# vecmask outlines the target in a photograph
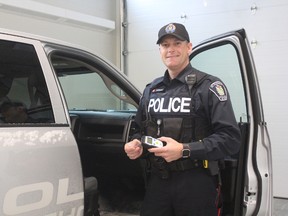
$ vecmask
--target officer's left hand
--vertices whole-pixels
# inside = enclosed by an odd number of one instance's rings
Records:
[[[171,138],[167,137],[160,137],[158,139],[167,143],[164,147],[156,148],[152,148],[148,149],[148,151],[155,154],[155,156],[159,156],[164,158],[167,162],[170,162],[178,159],[182,157],[183,144],[182,144]]]

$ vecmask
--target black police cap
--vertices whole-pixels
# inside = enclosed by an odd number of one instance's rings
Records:
[[[188,33],[184,25],[183,25],[179,23],[169,23],[161,28],[158,33],[158,37],[157,44],[160,44],[162,40],[165,36],[170,35],[174,36],[179,39],[183,41],[187,41],[190,42],[189,34]]]

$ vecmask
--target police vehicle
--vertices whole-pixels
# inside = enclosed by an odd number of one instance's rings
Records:
[[[25,34],[0,30],[0,95],[1,105],[0,130],[0,216],[53,216],[112,215],[116,212],[125,215],[137,215],[145,192],[145,187],[141,165],[138,160],[129,160],[124,152],[123,147],[135,130],[134,119],[141,94],[129,81],[108,62],[89,52],[63,43]],[[222,205],[222,215],[272,215],[272,174],[270,142],[264,117],[257,77],[245,30],[241,29],[212,38],[195,47],[191,56],[192,65],[198,69],[219,77],[225,82],[231,95],[233,106],[242,134],[242,143],[240,152],[232,157],[226,158],[221,171],[223,200]]]

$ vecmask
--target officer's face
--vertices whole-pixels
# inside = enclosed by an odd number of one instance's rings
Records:
[[[182,71],[187,65],[189,62],[189,55],[191,52],[192,48],[192,44],[186,41],[182,41],[172,36],[166,36],[162,41],[159,48],[161,56],[163,62],[170,71],[173,71],[178,73]]]

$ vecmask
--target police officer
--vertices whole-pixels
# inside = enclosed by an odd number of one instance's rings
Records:
[[[158,78],[146,86],[140,102],[136,118],[136,122],[140,129],[134,135],[131,141],[125,144],[124,149],[127,155],[131,159],[141,158],[147,160],[146,169],[149,174],[145,198],[141,210],[140,216],[210,216],[217,215],[217,187],[218,161],[228,156],[238,152],[240,145],[240,132],[236,121],[227,89],[223,82],[218,78],[197,70],[191,66],[189,59],[192,47],[187,30],[181,23],[171,23],[164,26],[159,30],[157,42],[162,60],[167,68],[163,77]],[[167,145],[157,148],[144,148],[140,140],[145,135],[156,137]]]

